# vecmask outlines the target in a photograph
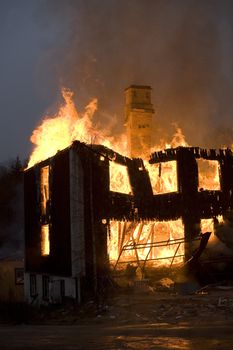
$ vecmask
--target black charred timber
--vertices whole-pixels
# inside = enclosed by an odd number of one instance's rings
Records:
[[[182,199],[182,218],[184,226],[184,232],[185,240],[189,241],[198,236],[200,232],[200,214],[198,196],[198,172],[197,161],[196,163],[194,152],[187,148],[179,148],[177,152],[177,166],[178,186],[178,190],[181,195]],[[193,248],[190,243],[186,243],[185,248],[185,260],[188,260],[192,255],[192,250]]]
[[[153,208],[152,206],[153,211],[150,216],[151,219],[158,221],[164,221],[175,220],[181,217],[182,211],[182,204],[183,206],[181,194],[177,193],[169,193],[165,194],[159,194],[155,196],[153,196]]]
[[[181,147],[153,153],[150,160],[151,164],[175,160],[177,164],[177,171],[178,187],[177,192],[153,195],[150,179],[141,159],[129,159],[103,146],[87,145],[77,141],[72,145],[78,160],[78,168],[71,168],[75,165],[70,147],[58,153],[53,157],[44,161],[25,171],[24,176],[25,224],[25,268],[27,272],[44,273],[59,276],[71,276],[72,272],[71,209],[75,207],[74,203],[81,198],[81,222],[85,237],[83,245],[85,260],[85,274],[81,283],[86,296],[101,288],[99,282],[106,271],[108,263],[107,252],[107,239],[109,220],[137,222],[145,220],[167,221],[182,218],[184,226],[184,237],[186,241],[185,252],[185,261],[189,260],[193,255],[196,248],[188,241],[200,235],[200,219],[210,219],[226,213],[233,209],[233,155],[230,149],[216,151],[203,149],[196,147]],[[196,159],[200,158],[219,161],[221,191],[198,190],[198,167]],[[112,161],[127,167],[132,193],[127,194],[110,191],[109,165]],[[42,217],[41,210],[40,170],[45,166],[49,166],[49,178],[50,198],[46,212]],[[50,224],[50,256],[41,256],[41,224]],[[72,177],[74,169],[77,173],[75,178],[81,187],[73,187]],[[78,192],[73,201],[71,194]],[[80,197],[77,188],[82,192]]]
[[[193,254],[193,259],[198,260],[201,255],[206,247],[211,234],[211,232],[204,232],[206,233],[202,233],[201,236],[200,244],[198,248]]]
[[[84,199],[84,204],[85,208],[84,215],[84,228],[87,233],[85,236],[84,246],[85,252],[85,269],[86,275],[82,282],[82,286],[85,290],[86,296],[87,298],[94,293],[96,289],[96,276],[97,272],[96,265],[96,246],[95,248],[96,237],[94,229],[94,218],[96,215],[96,209],[93,205],[95,199],[94,174],[93,176],[94,169],[94,165],[97,160],[94,153],[90,152],[87,148],[78,142],[76,142],[73,146],[79,155],[85,176],[83,178],[83,187],[85,188]],[[82,295],[83,300],[85,300],[85,296]]]
[[[69,232],[70,228],[69,181],[69,155],[67,151],[63,151],[58,153],[52,158],[40,163],[29,169],[24,174],[24,181],[25,219],[25,249],[26,253],[25,270],[40,273],[45,273],[64,276],[71,276],[71,244]],[[51,197],[49,209],[50,222],[44,222],[45,218],[41,215],[40,180],[40,169],[44,166],[50,166],[50,192]],[[50,255],[46,256],[41,256],[41,224],[48,223],[50,226]]]
[[[198,193],[200,209],[201,218],[204,219],[212,218],[223,214],[224,210],[224,204],[225,198],[224,194],[220,191],[210,191],[204,190],[206,191],[201,191]]]
[[[114,192],[110,192],[110,202],[105,214],[105,218],[106,217],[111,220],[117,220],[122,221],[126,220],[129,221],[134,220],[135,212],[135,207],[134,203],[133,196],[128,195],[126,194]]]
[[[190,154],[193,154],[195,158],[200,159],[198,158],[202,158],[208,160],[218,160],[222,159],[226,157],[232,157],[232,151],[229,149],[221,149],[218,151],[214,149],[204,149],[197,147],[185,147],[181,146],[176,148],[170,149],[166,149],[162,151],[155,152],[151,154],[149,162],[151,164],[170,161],[173,160],[177,160],[177,155],[180,149],[184,149],[189,150]]]
[[[78,142],[74,142],[72,147],[76,150],[79,155],[82,164],[84,175],[84,204],[85,208],[84,215],[84,225],[86,234],[85,237],[85,266],[86,276],[82,283],[85,291],[85,297],[83,294],[83,300],[97,292],[100,277],[106,269],[107,257],[107,226],[102,224],[102,219],[106,217],[106,208],[108,208],[110,203],[109,192],[109,161],[107,157],[103,157],[101,153],[84,144]]]
[[[25,270],[26,272],[31,270],[36,272],[40,270],[39,267],[41,262],[40,255],[40,224],[40,208],[39,204],[37,178],[37,168],[35,167],[28,170],[24,173],[24,204],[25,210],[24,214],[25,226]]]
[[[160,151],[152,153],[149,160],[149,163],[152,164],[164,162],[176,160],[177,158],[177,150],[180,148],[174,148],[172,149],[167,149],[163,151]]]
[[[223,210],[226,211],[230,209],[233,209],[233,155],[231,151],[231,150],[226,149],[228,150],[224,150],[224,154],[225,155],[220,158],[220,178],[221,188],[223,195]]]
[[[131,186],[134,198],[134,204],[135,208],[139,208],[137,213],[139,217],[144,218],[148,217],[150,215],[153,202],[153,192],[148,172],[145,168],[142,159],[137,159],[129,160],[128,158],[127,163],[128,173]]]
[[[107,159],[115,162],[121,165],[127,166],[127,160],[131,160],[130,159],[104,146],[100,145],[89,145],[91,146],[87,146],[96,152],[98,152],[100,156],[106,157]]]
[[[186,269],[186,273],[191,274],[197,277],[199,276],[195,274],[199,274],[201,269],[199,262],[199,259],[206,247],[208,243],[211,233],[212,232],[206,232],[202,234],[201,234],[200,238],[201,238],[199,247],[193,252],[191,258],[185,262],[184,266]]]
[[[51,196],[51,218],[52,223],[50,229],[50,241],[51,253],[44,261],[48,260],[48,270],[50,267],[52,273],[57,274],[62,273],[62,275],[71,276],[71,240],[69,232],[70,232],[70,202],[69,191],[70,185],[69,154],[66,152],[62,152],[61,154],[57,153],[51,161],[51,174],[50,178]]]
[[[91,183],[89,188],[91,189],[90,196],[91,203],[90,204],[91,215],[93,215],[92,224],[92,230],[94,257],[94,266],[96,271],[94,271],[95,280],[94,281],[94,289],[96,294],[99,288],[99,282],[103,273],[106,269],[107,257],[107,227],[102,224],[101,218],[105,218],[106,214],[106,208],[109,204],[109,165],[107,160],[103,161],[96,155],[90,159],[89,165],[90,173],[90,179]]]

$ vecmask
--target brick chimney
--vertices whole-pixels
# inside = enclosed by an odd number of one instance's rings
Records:
[[[151,90],[152,90],[150,86],[136,85],[132,85],[125,89],[125,123],[127,130],[127,137],[129,157],[130,156],[134,158],[140,157],[144,159],[149,157],[150,153],[151,145],[152,123],[152,119],[154,112],[153,106],[151,102]]]

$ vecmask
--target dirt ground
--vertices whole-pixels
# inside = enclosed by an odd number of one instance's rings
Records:
[[[99,324],[94,325],[92,324],[83,326],[73,325],[34,325],[4,326],[0,327],[1,347],[2,350],[27,350],[31,349],[40,350],[58,349],[97,350],[130,350],[147,350],[156,349],[165,350],[169,349],[194,350],[201,349],[205,350],[220,349],[233,349],[232,323],[228,323],[224,325],[198,325],[194,326],[190,324],[179,323],[175,326],[164,323],[160,324],[156,323],[139,323],[141,324],[114,325]]]
[[[6,349],[38,349],[42,350],[49,349],[79,349],[88,350],[97,349],[120,350],[129,349],[133,350],[146,349],[187,349],[233,349],[233,287],[222,285],[208,287],[191,294],[187,290],[191,286],[182,286],[179,293],[164,282],[159,288],[155,289],[148,286],[136,286],[130,290],[120,292],[98,303],[91,301],[79,307],[68,305],[64,307],[53,307],[49,310],[41,309],[25,324],[17,322],[0,325],[1,350]]]

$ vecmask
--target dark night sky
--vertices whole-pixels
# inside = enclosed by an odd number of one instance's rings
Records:
[[[114,118],[118,121],[115,129],[120,131],[123,127],[123,89],[131,84],[145,84],[153,86],[153,102],[156,107],[157,115],[155,119],[155,139],[159,139],[165,135],[171,136],[175,128],[171,125],[175,122],[181,126],[190,143],[203,146],[216,146],[233,143],[233,0],[228,0],[74,0],[0,0],[0,65],[1,69],[0,82],[0,104],[1,108],[0,129],[0,162],[18,156],[26,158],[31,150],[29,139],[33,130],[39,123],[44,113],[55,111],[61,101],[59,92],[62,85],[75,90],[75,99],[80,110],[93,96],[99,99],[99,108],[95,121],[107,123]]]

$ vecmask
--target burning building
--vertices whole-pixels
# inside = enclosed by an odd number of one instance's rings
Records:
[[[147,151],[150,147],[150,133],[153,108],[150,99],[149,87],[132,86],[126,90],[126,119],[128,138],[131,140],[139,128],[138,143],[129,142],[132,158],[124,156],[103,145],[90,145],[76,140],[63,150],[27,169],[24,174],[25,192],[25,286],[26,297],[29,302],[41,303],[61,301],[65,297],[82,300],[100,289],[103,278],[108,270],[123,271],[129,263],[137,266],[143,274],[147,268],[154,268],[164,264],[170,266],[189,259],[194,253],[199,243],[201,231],[213,231],[213,218],[224,217],[233,207],[233,155],[231,150],[208,150],[195,147],[176,147],[152,153],[148,162],[138,157],[142,146]]]

